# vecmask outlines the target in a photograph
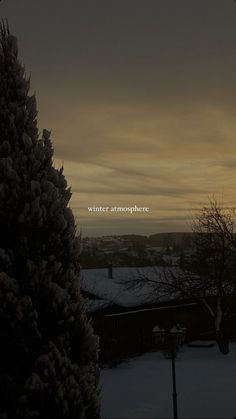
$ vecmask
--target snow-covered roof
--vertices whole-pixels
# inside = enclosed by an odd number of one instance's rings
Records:
[[[86,307],[86,311],[89,313],[92,313],[101,310],[101,309],[109,307],[113,305],[113,302],[108,300],[96,299],[94,300],[86,299],[85,303]]]
[[[110,302],[122,307],[132,307],[161,302],[169,301],[175,297],[171,295],[165,295],[159,290],[155,281],[160,280],[163,276],[164,272],[162,267],[137,267],[125,268],[121,267],[119,268],[112,268],[112,274],[113,278],[109,278],[109,269],[86,269],[82,271],[82,290],[90,293],[91,294],[104,301]],[[135,280],[143,276],[147,277],[153,281],[151,282],[141,281],[138,286],[135,286]]]

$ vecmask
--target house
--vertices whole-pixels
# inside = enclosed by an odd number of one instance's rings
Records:
[[[86,297],[86,308],[92,319],[94,329],[100,340],[100,359],[102,363],[110,362],[141,354],[148,351],[156,349],[153,339],[152,329],[156,325],[169,329],[175,324],[179,324],[187,328],[186,338],[187,342],[194,339],[203,338],[213,332],[210,318],[204,307],[194,300],[180,300],[176,295],[166,294],[157,288],[155,283],[146,281],[139,287],[136,283],[138,278],[147,277],[153,280],[156,278],[160,279],[163,275],[163,269],[159,267],[143,267],[139,268],[113,268],[111,273],[111,268],[97,269],[85,269],[82,273],[82,289]],[[177,269],[173,267],[167,271],[171,274],[171,269]]]

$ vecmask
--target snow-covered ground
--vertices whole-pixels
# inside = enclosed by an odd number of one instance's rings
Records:
[[[133,359],[112,369],[103,369],[101,374],[102,396],[102,419],[159,419],[172,418],[172,388],[171,361],[164,358],[161,352],[152,352]],[[225,356],[219,353],[217,347],[209,348],[195,348],[183,347],[176,361],[177,386],[179,419],[209,419],[233,419],[236,415],[236,343],[232,343],[229,354]]]

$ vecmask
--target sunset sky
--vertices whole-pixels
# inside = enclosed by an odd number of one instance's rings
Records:
[[[236,4],[234,0],[69,0],[3,0],[0,4],[0,18],[7,18],[12,32],[18,37],[21,58],[31,76],[31,88],[37,95],[40,129],[45,128],[52,130],[56,166],[64,165],[65,174],[73,192],[71,205],[83,235],[98,236],[106,234],[152,234],[160,232],[185,231],[189,229],[189,221],[194,210],[207,202],[208,197],[214,195],[228,206],[236,205]],[[150,206],[150,212],[145,214],[90,214],[86,207],[93,205],[135,206]]]

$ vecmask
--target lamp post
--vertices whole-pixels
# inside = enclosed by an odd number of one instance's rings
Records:
[[[180,345],[184,343],[186,332],[186,328],[181,328],[174,326],[169,330],[162,329],[158,326],[153,327],[153,333],[156,346],[162,349],[166,343],[169,350],[171,354],[172,368],[172,372],[173,404],[173,418],[178,419],[177,397],[176,384],[176,380],[175,361],[176,353]]]

